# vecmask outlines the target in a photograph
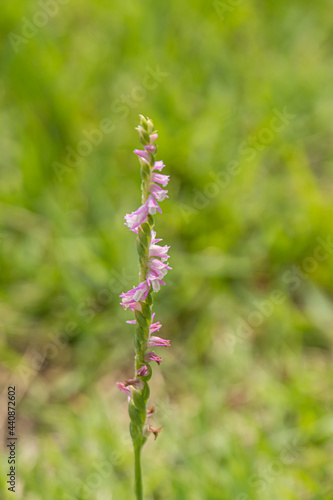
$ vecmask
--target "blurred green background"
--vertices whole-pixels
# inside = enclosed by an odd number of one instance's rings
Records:
[[[133,316],[120,307],[118,295],[138,283],[135,237],[123,224],[123,215],[136,209],[140,200],[139,164],[132,150],[140,145],[135,129],[139,112],[152,118],[160,134],[158,158],[166,163],[165,173],[170,174],[169,199],[163,202],[163,215],[156,217],[156,229],[164,244],[171,245],[171,267],[166,286],[155,297],[156,317],[163,323],[162,336],[171,339],[172,349],[158,353],[165,357],[161,367],[154,367],[150,402],[158,407],[154,423],[164,428],[157,441],[149,440],[142,454],[146,500],[333,500],[332,334],[333,252],[332,112],[333,36],[330,1],[229,0],[209,3],[202,0],[158,2],[87,0],[2,1],[1,11],[0,226],[1,292],[1,421],[2,429],[0,475],[2,498],[14,498],[6,489],[6,386],[16,384],[18,400],[18,463],[17,500],[130,500],[133,496],[133,458],[129,436],[126,398],[114,384],[133,374],[133,329],[124,322]]]

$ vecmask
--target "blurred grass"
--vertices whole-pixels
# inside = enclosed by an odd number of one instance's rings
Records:
[[[156,218],[157,233],[171,249],[173,271],[167,276],[167,285],[156,297],[155,310],[172,345],[152,379],[152,400],[157,406],[156,424],[165,426],[157,442],[149,441],[144,452],[145,498],[153,500],[258,500],[332,500],[332,328],[333,258],[323,260],[296,282],[286,278],[295,265],[305,271],[321,237],[325,241],[333,235],[332,200],[332,30],[329,0],[315,2],[250,1],[228,8],[222,20],[220,3],[199,0],[167,3],[70,0],[15,53],[8,34],[21,35],[26,18],[31,21],[42,8],[34,1],[4,1],[0,23],[1,51],[0,187],[1,333],[2,364],[0,374],[2,388],[17,380],[18,391],[19,477],[16,499],[35,500],[132,499],[132,454],[128,436],[127,404],[114,385],[132,372],[133,336],[125,321],[131,317],[118,306],[118,295],[137,282],[137,261],[134,237],[123,227],[123,216],[137,207],[139,200],[139,170],[132,151],[138,144],[135,128],[139,112],[152,117],[159,131],[159,159],[163,159],[171,176],[169,199],[163,205],[163,216]],[[69,164],[59,179],[53,162],[66,165],[67,147],[77,150],[80,141],[107,118],[115,128],[75,166]],[[239,337],[239,319],[245,320],[278,289],[284,296],[258,327]],[[295,116],[265,144],[260,140],[276,110]],[[238,171],[222,188],[212,182],[236,161]],[[151,70],[164,73],[153,90],[141,91]],[[6,458],[4,447],[0,465],[0,483],[5,493]],[[253,160],[239,150],[245,142],[252,150]]]

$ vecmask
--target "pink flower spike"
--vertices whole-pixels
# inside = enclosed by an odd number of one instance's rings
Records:
[[[135,149],[134,152],[136,154],[141,158],[148,164],[150,163],[151,157],[151,156],[148,151],[144,150],[146,151]]]
[[[139,284],[121,295],[121,304],[124,309],[130,309],[136,313],[127,316],[133,318],[125,323],[137,326],[132,330],[135,334],[134,344],[135,348],[135,362],[133,378],[117,383],[119,390],[126,394],[129,405],[129,414],[131,421],[131,435],[135,450],[143,445],[151,432],[155,435],[155,439],[162,429],[149,426],[149,417],[155,412],[155,407],[147,408],[147,397],[150,393],[149,380],[152,374],[152,362],[161,363],[163,358],[154,352],[157,347],[170,347],[170,340],[159,337],[162,324],[155,319],[155,313],[151,312],[153,300],[153,292],[158,292],[161,286],[165,284],[164,277],[171,268],[169,264],[169,245],[163,245],[162,239],[156,237],[156,233],[153,229],[155,214],[162,213],[160,203],[168,197],[167,187],[171,176],[162,174],[162,170],[165,166],[162,160],[155,161],[158,148],[157,142],[158,134],[151,119],[140,114],[140,124],[136,127],[141,144],[134,152],[138,157],[141,176],[141,207],[125,216],[125,223],[131,231],[137,234],[137,249],[139,256]],[[141,488],[138,484],[138,474],[136,474],[136,488],[137,496],[142,496]]]
[[[156,361],[158,365],[159,364],[160,364],[163,358],[160,357],[155,354],[154,352],[150,351],[148,353],[147,351],[145,358],[147,362]]]
[[[162,213],[162,211],[155,198],[153,195],[149,195],[147,200],[148,212],[153,215],[158,211],[160,213]]]
[[[165,165],[162,160],[158,160],[160,161],[155,161],[154,165],[152,169],[153,171],[156,170],[161,171],[165,166]]]
[[[145,365],[144,365],[137,371],[137,375],[141,377],[144,376],[146,376],[149,372],[148,367]]]
[[[148,348],[155,347],[155,346],[168,347],[170,346],[170,340],[163,339],[159,337],[153,336],[151,336],[148,341]]]
[[[141,206],[135,211],[130,214],[126,214],[125,217],[126,222],[125,223],[129,228],[131,230],[134,232],[137,232],[137,228],[147,220],[149,209],[148,202],[145,203],[145,204]]]
[[[164,187],[166,187],[169,182],[170,178],[170,176],[156,173],[152,173],[151,179],[152,181],[153,182],[161,184]]]

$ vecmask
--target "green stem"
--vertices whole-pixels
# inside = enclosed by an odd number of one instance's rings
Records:
[[[135,471],[135,491],[137,500],[143,500],[143,488],[142,483],[141,462],[141,446],[134,446]]]

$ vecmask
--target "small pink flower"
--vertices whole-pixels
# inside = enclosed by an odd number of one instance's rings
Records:
[[[165,165],[162,160],[158,160],[160,161],[155,161],[154,165],[152,169],[153,171],[156,170],[161,171],[165,166]]]
[[[153,156],[156,152],[157,148],[155,145],[151,144],[144,146],[146,151],[149,151]]]
[[[159,322],[154,322],[156,323],[151,323],[149,330],[150,335],[151,334],[159,330],[162,326],[163,325]],[[154,320],[155,314],[154,312],[151,319]]]
[[[170,340],[159,338],[161,337],[152,336],[150,338],[149,336],[148,345],[147,343],[148,348],[154,347],[156,346],[165,347],[169,347],[170,345]]]
[[[117,385],[120,390],[126,394],[131,397],[132,396],[132,392],[129,386],[127,386],[123,383],[121,382],[117,382]]]
[[[132,390],[141,390],[143,387],[143,382],[138,379],[129,379],[125,380],[125,383],[119,382],[117,382],[117,385],[120,390],[126,394],[129,398],[129,399],[132,398],[133,394],[132,395]]]
[[[159,364],[160,364],[163,358],[160,357],[153,352],[152,351],[148,351],[146,354],[145,358],[147,362],[156,361],[158,365]]]
[[[153,143],[158,137],[158,133],[153,133],[155,134],[151,134],[150,137],[150,142]]]
[[[121,305],[125,308],[123,309],[130,309],[134,312],[135,310],[142,311],[142,308],[140,303],[135,301],[132,299],[122,298],[122,302],[119,304]]]
[[[137,286],[125,293],[122,293],[120,296],[122,299],[121,305],[126,309],[129,308],[133,310],[137,310],[141,311],[141,306],[140,302],[144,300],[147,296],[150,288],[150,285],[147,280],[142,282]]]
[[[148,269],[146,276],[147,276],[147,279],[152,286],[153,282],[163,278],[165,276],[163,276],[156,271],[157,270],[152,269]]]
[[[141,206],[135,211],[130,214],[126,214],[125,217],[126,222],[125,223],[129,228],[131,230],[134,232],[137,232],[137,228],[146,221],[149,211],[149,205],[147,201],[145,204]]]
[[[151,232],[151,244],[154,244],[159,242],[163,240],[161,238],[157,239],[156,238],[156,233],[153,229]]]
[[[149,152],[150,151],[142,150],[135,149],[134,152],[137,155],[141,158],[148,164],[149,164],[152,158]]]
[[[162,262],[162,261],[155,258],[150,258],[147,265],[148,269],[147,274],[147,278],[151,281],[155,280],[156,279],[161,279],[167,274],[168,270],[172,269],[166,262]]]
[[[158,245],[152,244],[151,243],[149,250],[149,257],[156,257],[161,258],[162,261],[169,259],[168,251],[170,248],[171,247],[166,245],[162,247]]]
[[[149,280],[151,284],[153,290],[156,294],[159,291],[161,286],[166,284],[163,280],[158,278],[154,278]]]
[[[138,376],[143,377],[141,376],[146,376],[149,372],[148,366],[144,365],[138,369],[137,374]]]
[[[154,215],[156,212],[157,211],[160,213],[162,213],[162,211],[155,198],[153,195],[149,195],[147,201],[148,210],[150,214]]]
[[[168,191],[163,189],[158,185],[154,183],[152,184],[151,184],[149,188],[149,192],[155,197],[157,201],[164,201],[164,199],[168,198],[168,194],[167,196]]]
[[[170,179],[170,176],[156,173],[153,172],[151,176],[151,180],[152,182],[161,184],[164,187],[166,187]]]

